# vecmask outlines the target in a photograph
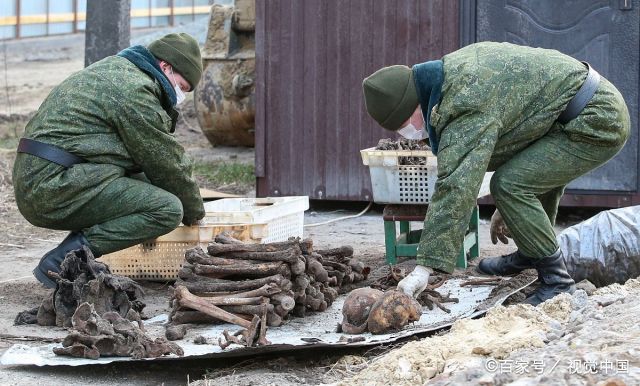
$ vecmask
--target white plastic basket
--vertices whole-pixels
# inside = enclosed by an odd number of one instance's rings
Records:
[[[108,265],[113,273],[130,277],[137,280],[168,281],[176,279],[179,270],[183,264],[186,250],[199,245],[206,249],[207,244],[220,232],[230,232],[232,236],[246,242],[266,243],[286,240],[290,237],[303,237],[304,211],[309,208],[308,196],[300,197],[254,198],[231,198],[205,203],[206,214],[203,225],[191,227],[180,226],[172,232],[153,240],[116,252],[102,256],[101,260]]]
[[[136,280],[165,281],[176,280],[180,268],[184,265],[185,251],[198,245],[206,250],[208,244],[218,233],[229,232],[233,237],[246,242],[261,242],[266,234],[266,225],[262,224],[208,224],[199,226],[180,226],[173,231],[157,238],[119,251],[102,256],[100,260],[108,265],[112,273],[129,277]]]
[[[437,177],[437,158],[429,151],[405,150],[375,150],[375,148],[369,148],[360,151],[364,166],[369,166],[374,202],[386,204],[427,204],[433,194]],[[426,159],[426,165],[400,165],[400,157],[420,157]]]
[[[303,237],[304,213],[309,207],[309,200],[307,196],[294,196],[290,197],[258,198],[229,198],[205,203],[205,214],[204,223],[223,224],[266,224],[266,236],[261,239],[262,243],[285,241],[291,237]]]

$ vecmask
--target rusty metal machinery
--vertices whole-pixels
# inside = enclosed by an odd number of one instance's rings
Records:
[[[212,145],[241,146],[254,146],[255,86],[255,0],[235,0],[233,6],[214,4],[211,10],[206,42],[202,52],[204,71],[202,79],[194,91],[195,106],[199,123],[204,134]]]

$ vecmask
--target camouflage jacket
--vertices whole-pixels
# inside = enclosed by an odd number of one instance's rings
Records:
[[[39,201],[40,215],[63,216],[76,210],[116,178],[142,171],[151,183],[177,196],[182,203],[186,221],[204,217],[204,209],[197,185],[192,177],[192,163],[186,156],[183,148],[172,135],[178,115],[158,81],[145,74],[127,59],[112,55],[76,73],[54,88],[26,127],[24,137],[55,145],[85,159],[87,163],[77,164],[68,169],[31,155],[19,153],[14,166],[14,186],[19,207],[28,207],[30,202]]]
[[[439,138],[438,163],[438,177],[434,193],[429,206],[421,241],[418,250],[418,262],[437,269],[452,272],[484,174],[499,167],[520,151],[544,135],[555,125],[560,125],[555,121],[586,78],[587,68],[577,60],[554,50],[526,47],[505,43],[484,42],[467,46],[443,57],[444,80],[441,101],[432,109],[430,121]],[[570,138],[602,146],[619,145],[624,139],[614,129],[585,127],[566,133]],[[538,164],[531,167],[545,167]]]

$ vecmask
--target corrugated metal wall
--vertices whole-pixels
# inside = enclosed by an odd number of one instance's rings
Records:
[[[378,140],[391,134],[382,129],[366,114],[361,87],[362,79],[383,66],[394,64],[413,64],[441,57],[459,47],[458,2],[443,0],[256,0],[257,23],[256,30],[257,85],[256,90],[256,173],[258,177],[258,196],[307,195],[314,199],[347,200],[372,200],[368,169],[362,164],[358,150],[376,145]]]

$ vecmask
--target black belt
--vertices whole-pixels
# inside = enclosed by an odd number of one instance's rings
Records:
[[[569,102],[564,110],[556,120],[562,124],[565,124],[578,116],[596,92],[600,81],[600,74],[595,70],[586,62],[581,62],[586,65],[588,69],[588,73],[586,78],[579,90]]]
[[[56,146],[30,139],[25,138],[21,138],[18,147],[17,152],[30,154],[68,168],[75,164],[87,162],[85,160]]]

